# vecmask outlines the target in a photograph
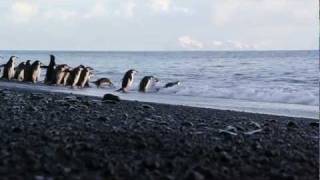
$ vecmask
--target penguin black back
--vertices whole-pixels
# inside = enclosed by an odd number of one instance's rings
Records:
[[[15,56],[11,56],[7,63],[4,66],[3,74],[2,78],[8,79],[9,80],[13,78],[14,78],[14,70],[15,58],[16,58]]]
[[[24,76],[24,81],[31,81],[32,77],[31,79],[32,75],[31,60],[27,60],[25,65]]]
[[[146,92],[148,88],[148,85],[149,87],[152,80],[154,77],[152,76],[145,76],[141,81],[139,85],[139,91],[142,92]]]
[[[55,79],[55,70],[56,66],[55,57],[54,55],[50,55],[50,62],[48,66],[47,67],[47,72],[45,78],[45,83],[53,83],[53,82]]]
[[[131,69],[127,71],[124,76],[122,80],[122,84],[121,88],[116,91],[121,91],[126,92],[131,85],[132,85],[134,76],[134,74],[138,71]]]

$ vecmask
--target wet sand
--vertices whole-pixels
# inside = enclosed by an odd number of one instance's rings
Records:
[[[319,171],[319,120],[219,110],[129,101],[114,102],[85,96],[57,93],[24,91],[16,89],[0,89],[0,179],[135,179],[139,180],[160,179],[170,180],[177,179],[193,179],[197,180],[210,179],[318,179]]]

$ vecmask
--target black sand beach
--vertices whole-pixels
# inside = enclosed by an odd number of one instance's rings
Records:
[[[100,99],[85,96],[40,92],[29,92],[0,88],[0,179],[34,179],[38,180],[51,179],[133,179],[141,180],[162,179],[166,180],[181,179],[195,180],[214,179],[318,179],[319,171],[319,121],[314,119],[296,118],[209,109],[126,101],[114,102],[104,102]]]

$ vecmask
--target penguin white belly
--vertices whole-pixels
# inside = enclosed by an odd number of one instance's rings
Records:
[[[61,84],[62,80],[63,80],[64,74],[63,72],[58,72],[57,75],[56,79],[57,79],[56,83],[57,85]]]
[[[10,80],[14,78],[15,71],[13,66],[11,66],[8,71],[8,79]]]
[[[151,85],[151,81],[149,80],[146,85],[145,90],[145,91],[149,91],[147,90],[149,89]]]
[[[20,70],[20,71],[17,78],[18,80],[19,81],[23,81],[24,79],[24,69]]]
[[[76,75],[74,79],[74,81],[72,85],[73,87],[76,86],[80,78],[80,74],[78,75]]]
[[[126,89],[130,88],[132,86],[133,82],[133,78],[132,78],[130,79],[129,79],[126,87],[124,88]]]
[[[34,83],[39,79],[40,73],[40,67],[36,69],[35,69],[33,73],[32,74],[32,82]]]

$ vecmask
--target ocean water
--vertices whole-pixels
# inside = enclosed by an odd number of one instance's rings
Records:
[[[5,63],[12,54],[19,57],[18,61],[33,60],[39,60],[45,64],[49,63],[49,54],[55,54],[57,64],[68,64],[72,66],[84,65],[93,67],[95,75],[92,80],[102,77],[109,77],[114,83],[119,89],[124,72],[132,68],[138,70],[133,86],[129,94],[120,94],[123,99],[145,101],[203,107],[226,109],[293,116],[318,117],[319,95],[319,51],[270,51],[224,52],[215,51],[211,52],[106,52],[38,51],[0,51],[0,64]],[[54,91],[70,92],[95,96],[101,96],[106,93],[114,92],[116,88],[96,89],[93,84],[89,89],[73,89],[62,87],[51,87],[40,85],[0,82],[1,86],[13,86]],[[147,94],[137,93],[139,81],[146,75],[153,75],[161,80]],[[180,80],[182,85],[165,89],[161,88],[165,83]],[[160,88],[159,92],[154,90]]]

